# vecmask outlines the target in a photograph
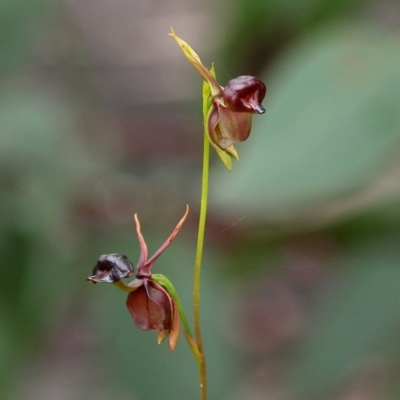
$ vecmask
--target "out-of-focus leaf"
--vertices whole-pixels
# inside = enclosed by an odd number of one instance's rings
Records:
[[[21,354],[22,349],[21,346],[18,346],[18,339],[16,339],[16,331],[10,320],[8,320],[5,316],[3,312],[0,316],[0,355],[1,359],[0,368],[0,387],[1,393],[5,394],[8,384],[9,386],[10,373],[15,367],[16,361]]]
[[[78,188],[84,187],[93,176],[106,169],[108,165],[106,158],[101,156],[101,160],[96,160],[75,134],[76,129],[71,106],[65,101],[38,90],[19,90],[9,87],[0,95],[0,168],[2,172],[0,179],[0,207],[3,217],[0,221],[0,227],[15,225],[27,232],[34,232],[36,238],[45,238],[60,243],[54,233],[59,233],[68,227],[68,214],[67,210],[72,198],[76,197]]]
[[[337,276],[321,292],[316,300],[316,312],[313,323],[309,327],[309,333],[297,361],[292,366],[292,373],[288,379],[293,387],[298,399],[332,399],[331,394],[347,383],[347,374],[362,363],[377,359],[386,360],[390,366],[400,362],[400,349],[398,345],[400,338],[400,268],[400,252],[398,244],[400,238],[397,233],[357,243],[338,264]]]
[[[0,69],[1,73],[8,72],[14,72],[16,66],[20,66],[25,61],[32,55],[33,47],[40,33],[41,25],[47,12],[46,6],[49,2],[45,0],[0,0],[0,54],[2,55],[0,59]]]
[[[268,89],[265,105],[267,112],[264,116],[254,118],[254,124],[250,139],[240,148],[241,160],[233,166],[233,174],[220,172],[211,191],[211,203],[220,214],[232,212],[246,215],[246,223],[262,222],[262,220],[288,218],[296,216],[305,211],[312,212],[317,206],[326,205],[347,195],[356,193],[378,179],[393,163],[400,147],[400,55],[400,41],[398,36],[355,25],[351,27],[342,26],[315,33],[288,53],[276,66],[275,73],[265,77]]]
[[[3,86],[0,96],[0,252],[3,279],[0,284],[3,333],[0,339],[12,338],[12,342],[4,344],[6,348],[13,346],[19,350],[14,353],[13,364],[7,362],[5,353],[4,359],[7,364],[7,370],[0,369],[0,383],[6,386],[12,384],[15,370],[22,365],[29,365],[27,354],[32,355],[41,346],[36,346],[37,335],[55,329],[63,324],[77,290],[75,262],[82,250],[82,229],[72,223],[72,205],[82,190],[107,163],[103,158],[99,163],[75,135],[76,130],[74,116],[71,105],[64,100],[42,90],[16,88],[11,83]]]
[[[227,61],[225,65],[229,65],[231,70],[235,70],[238,74],[247,73],[253,75],[259,72],[259,67],[269,62],[274,55],[290,42],[303,31],[319,25],[325,24],[329,21],[343,16],[348,19],[351,14],[359,13],[361,8],[366,8],[377,0],[304,0],[300,2],[293,0],[270,0],[266,1],[256,0],[234,0],[231,5],[233,23],[230,23],[230,29],[227,46]]]

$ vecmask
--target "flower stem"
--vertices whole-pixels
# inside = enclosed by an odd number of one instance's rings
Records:
[[[206,129],[207,106],[208,96],[203,96],[203,106],[204,128],[203,164],[202,177],[201,200],[199,224],[195,263],[194,278],[194,295],[193,299],[194,307],[194,321],[195,335],[199,356],[198,360],[198,365],[200,380],[201,400],[207,400],[207,385],[206,364],[202,341],[200,317],[200,291],[201,269],[205,230],[205,226],[207,210],[209,174],[209,141]]]
[[[118,281],[114,282],[113,281],[113,285],[121,290],[129,293],[134,291],[138,288],[132,287],[131,287],[126,284],[121,280]]]

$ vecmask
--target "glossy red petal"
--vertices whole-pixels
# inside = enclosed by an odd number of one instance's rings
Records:
[[[257,113],[262,114],[266,110],[262,107],[261,103],[265,96],[266,92],[266,87],[264,83],[258,79],[252,76],[240,76],[237,78],[233,79],[225,86],[223,94],[224,102],[227,108],[233,111],[238,112]]]
[[[172,299],[167,291],[161,286],[152,280],[148,280],[145,282],[147,290],[147,293],[150,299],[156,304],[163,309],[163,313],[164,317],[162,321],[160,321],[159,330],[165,330],[169,331],[171,329],[171,325],[173,310],[173,304]]]
[[[128,294],[127,303],[127,307],[135,324],[139,329],[146,330],[154,329],[159,330],[164,329],[165,324],[170,320],[171,316],[169,302],[164,293],[161,292],[157,293],[152,293],[152,297],[150,297],[144,285],[143,285],[135,291]],[[157,298],[157,302],[153,301]]]
[[[236,143],[246,140],[250,134],[252,123],[252,116],[248,113],[240,113],[229,110],[217,102],[219,117],[218,123],[215,128],[214,134],[218,145],[223,149],[227,148]]]

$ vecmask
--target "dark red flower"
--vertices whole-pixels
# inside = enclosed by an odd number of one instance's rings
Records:
[[[210,71],[204,66],[196,52],[171,29],[170,35],[174,38],[191,64],[195,67],[208,86],[207,90],[203,90],[203,97],[206,97],[208,105],[206,123],[207,134],[211,144],[214,148],[227,168],[231,170],[231,157],[238,159],[238,155],[234,145],[239,142],[246,140],[249,136],[251,130],[252,120],[252,114],[261,114],[265,113],[265,109],[261,105],[266,93],[266,87],[264,83],[258,79],[252,76],[240,76],[228,82],[224,89],[218,82],[215,77],[215,72],[213,66]]]
[[[250,133],[252,124],[251,114],[257,113],[262,114],[266,110],[260,105],[266,94],[266,87],[263,82],[252,76],[241,76],[231,80],[223,90],[222,96],[213,100],[208,116],[208,132],[211,143],[228,153],[232,157],[237,158],[237,154],[234,146],[235,143],[243,141],[247,139]]]
[[[187,207],[185,214],[179,222],[172,233],[152,257],[148,258],[148,251],[147,246],[141,232],[140,223],[136,214],[134,216],[136,225],[136,229],[140,246],[140,256],[136,268],[136,278],[128,284],[124,284],[119,280],[131,276],[134,272],[133,266],[126,256],[119,254],[112,254],[100,256],[93,271],[93,275],[87,279],[94,283],[101,282],[112,283],[124,290],[129,292],[126,304],[131,316],[137,327],[143,330],[149,330],[154,329],[158,331],[158,341],[159,343],[168,336],[169,338],[169,347],[173,351],[176,345],[179,333],[180,321],[178,309],[174,300],[167,290],[152,278],[151,269],[155,261],[166,249],[171,244],[184,222],[188,214],[189,208]]]
[[[153,280],[151,276],[151,268],[155,261],[166,249],[171,243],[179,231],[187,216],[188,212],[188,206],[185,214],[179,222],[172,233],[159,249],[148,260],[148,250],[144,239],[141,233],[140,224],[137,215],[135,215],[136,228],[140,246],[141,252],[137,266],[136,279],[128,285],[131,288],[136,288],[134,291],[130,292],[126,303],[133,320],[138,327],[143,330],[155,329],[159,331],[158,338],[159,343],[169,334],[169,346],[172,351],[175,348],[179,333],[179,314],[177,306],[169,293],[160,285]]]

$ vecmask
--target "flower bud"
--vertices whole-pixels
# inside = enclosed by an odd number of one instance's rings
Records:
[[[242,112],[263,114],[265,111],[261,104],[266,94],[266,87],[264,83],[258,79],[252,76],[240,76],[231,80],[230,80],[223,90],[223,98],[225,106],[230,110],[237,112]]]

